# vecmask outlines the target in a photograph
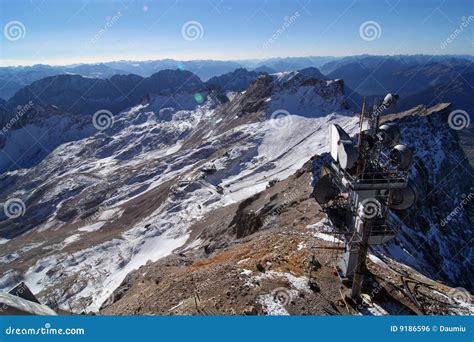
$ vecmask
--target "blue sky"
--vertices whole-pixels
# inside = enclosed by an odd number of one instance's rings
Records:
[[[171,58],[184,60],[197,59],[248,59],[274,57],[319,55],[324,56],[336,56],[362,54],[473,54],[474,20],[474,0],[291,0],[286,1],[280,0],[154,0],[0,0],[0,22],[2,30],[0,52],[1,64],[8,65],[85,63],[116,60],[142,60]],[[189,22],[198,30],[197,38],[183,33],[183,26]],[[462,26],[463,20],[466,25],[445,48],[441,48],[442,43]],[[361,32],[361,25],[368,22],[376,36],[367,36]]]

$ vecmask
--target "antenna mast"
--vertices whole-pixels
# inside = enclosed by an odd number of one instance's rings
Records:
[[[366,256],[370,245],[383,244],[395,237],[395,231],[388,219],[389,207],[393,209],[408,209],[414,202],[416,197],[413,188],[408,186],[408,170],[411,165],[411,151],[407,146],[399,144],[400,130],[395,124],[389,123],[379,126],[381,114],[396,103],[398,95],[388,94],[378,105],[374,106],[373,112],[368,115],[368,127],[364,131],[364,125],[366,100],[364,96],[360,117],[358,141],[356,145],[346,132],[339,125],[330,125],[330,150],[333,161],[324,167],[325,173],[315,186],[315,197],[322,206],[327,209],[333,203],[333,199],[340,193],[347,193],[346,214],[341,225],[335,224],[330,215],[328,215],[335,228],[346,237],[344,251],[339,267],[344,278],[352,279],[352,286],[349,297],[356,301],[360,300],[363,283],[363,278],[366,271]]]

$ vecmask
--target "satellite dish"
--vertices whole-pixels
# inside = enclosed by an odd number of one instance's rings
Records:
[[[397,169],[401,171],[405,171],[408,170],[412,163],[412,152],[411,150],[408,146],[400,144],[395,146],[394,147],[390,153],[389,157],[391,162]]]
[[[385,108],[388,108],[395,104],[399,98],[399,95],[395,94],[388,93],[385,97],[383,101],[383,106],[384,104]]]
[[[343,140],[349,140],[350,142],[350,137],[339,125],[335,124],[331,124],[329,128],[330,148],[330,153],[334,161],[338,161],[338,146],[340,141]]]
[[[394,210],[407,210],[413,206],[417,199],[417,193],[414,186],[409,182],[407,187],[402,189],[395,189],[391,191],[390,199],[389,204],[390,202],[390,208]]]
[[[325,173],[319,180],[315,185],[313,189],[313,196],[320,205],[325,204],[336,197],[339,193],[339,190],[333,185],[330,174]]]
[[[353,142],[350,140],[340,140],[338,146],[338,151],[337,156],[339,164],[343,169],[349,169],[354,166],[358,159],[358,151],[355,147]]]
[[[399,126],[393,123],[386,123],[388,124],[384,124],[379,127],[379,131],[377,135],[381,142],[385,147],[391,147],[397,144],[398,144],[400,137],[400,131]]]

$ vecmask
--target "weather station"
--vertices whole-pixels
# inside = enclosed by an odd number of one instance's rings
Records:
[[[326,213],[335,233],[343,237],[344,244],[342,257],[337,268],[341,278],[352,284],[346,296],[354,301],[359,303],[366,267],[366,258],[369,246],[384,244],[396,236],[397,227],[390,219],[389,210],[402,211],[411,207],[416,201],[416,191],[409,181],[408,172],[413,160],[411,149],[400,142],[401,134],[400,129],[395,123],[387,123],[380,125],[380,118],[383,112],[394,105],[399,97],[394,94],[389,94],[381,101],[375,105],[371,113],[365,113],[365,98],[361,111],[359,125],[359,134],[356,140],[351,138],[338,124],[332,124],[329,129],[330,155],[332,160],[322,167],[320,178],[314,189],[314,196]]]

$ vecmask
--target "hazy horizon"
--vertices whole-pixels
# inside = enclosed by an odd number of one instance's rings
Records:
[[[346,55],[335,56],[327,55],[296,56],[276,56],[252,59],[215,59],[211,58],[205,59],[192,59],[186,60],[169,57],[153,59],[135,60],[128,59],[112,60],[106,60],[95,62],[79,62],[67,64],[36,63],[26,64],[0,64],[0,67],[29,67],[43,65],[62,67],[71,67],[81,65],[95,65],[111,63],[124,62],[137,63],[170,60],[181,62],[195,62],[204,61],[227,62],[257,62],[276,59],[309,58],[307,59],[316,58],[327,58],[340,59],[350,57],[361,57],[365,56],[370,57],[404,57],[427,56],[432,56],[452,58],[474,57],[474,54],[437,54],[415,53],[413,54],[394,54],[390,55],[384,54],[368,54]]]
[[[0,53],[2,66],[46,64],[61,65],[103,63],[111,61],[138,61],[172,59],[185,61],[194,60],[217,60],[232,61],[299,56],[315,56],[340,57],[366,54],[373,55],[473,55],[474,17],[470,11],[472,4],[467,0],[443,1],[408,0],[371,2],[364,0],[343,0],[339,1],[313,0],[263,2],[230,0],[218,1],[164,0],[156,3],[144,0],[98,1],[82,0],[37,2],[25,0],[0,2],[0,22],[3,28]]]

